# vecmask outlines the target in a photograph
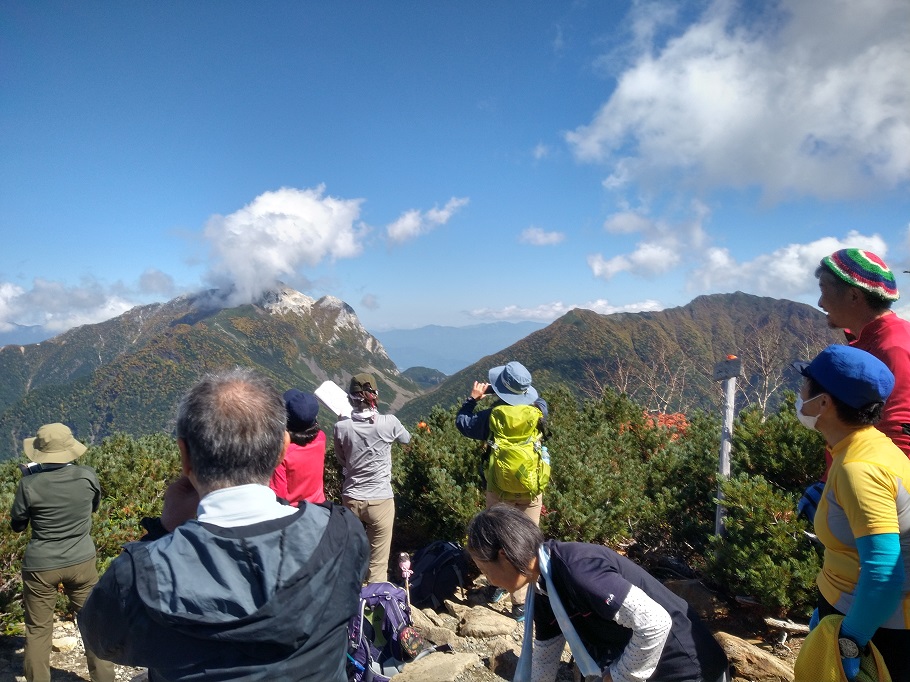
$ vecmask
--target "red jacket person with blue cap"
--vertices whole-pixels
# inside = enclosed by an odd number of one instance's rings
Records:
[[[326,435],[319,427],[317,419],[319,406],[315,395],[294,388],[284,392],[283,397],[287,413],[287,428],[290,438],[284,457],[271,476],[269,486],[279,498],[286,500],[295,507],[303,501],[319,504],[326,500],[324,492],[324,466],[326,447]]]
[[[814,518],[815,532],[825,549],[822,569],[817,579],[820,595],[814,620],[836,613],[845,616],[841,625],[839,646],[847,679],[854,680],[859,670],[859,657],[870,640],[879,649],[894,680],[910,680],[910,556],[910,461],[891,439],[875,428],[894,386],[894,375],[882,361],[865,351],[849,346],[831,345],[809,363],[795,363],[804,378],[798,394],[796,409],[801,424],[822,433],[834,459]]]

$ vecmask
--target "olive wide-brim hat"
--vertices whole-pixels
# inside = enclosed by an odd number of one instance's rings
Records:
[[[83,454],[88,448],[75,439],[69,427],[61,423],[53,423],[44,425],[38,429],[37,436],[33,438],[27,438],[23,440],[23,447],[25,454],[31,461],[41,464],[63,464],[71,462]]]

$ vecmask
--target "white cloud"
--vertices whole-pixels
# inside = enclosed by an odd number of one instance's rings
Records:
[[[404,213],[393,223],[387,227],[388,236],[394,241],[400,242],[418,236],[426,231],[424,221],[423,221],[419,210],[413,209]]]
[[[681,251],[668,239],[665,243],[653,242],[645,242],[641,244],[631,254],[619,256],[606,260],[599,254],[595,254],[588,257],[588,263],[594,275],[599,278],[609,279],[620,272],[633,270],[646,275],[655,275],[664,273],[674,268],[681,261]]]
[[[549,156],[550,152],[550,148],[546,145],[542,143],[538,143],[533,149],[532,154],[535,160],[540,160]]]
[[[30,289],[9,283],[0,283],[0,332],[11,332],[17,325],[42,327],[50,337],[76,326],[100,322],[122,314],[139,303],[139,296],[131,296],[123,291],[123,285],[106,286],[92,278],[84,278],[79,285],[74,286],[43,279],[35,279]]]
[[[642,211],[626,210],[608,217],[603,228],[611,234],[641,234],[642,239],[631,252],[607,258],[600,253],[590,254],[586,260],[595,277],[606,280],[626,271],[645,276],[652,276],[665,273],[677,266],[686,254],[701,249],[707,239],[703,224],[711,214],[706,205],[694,200],[691,205],[693,217],[686,222],[675,224],[662,220],[652,220]]]
[[[161,294],[169,298],[174,296],[176,292],[174,281],[171,276],[159,270],[153,268],[149,268],[141,274],[139,281],[139,288],[143,293],[154,294]]]
[[[377,310],[380,306],[378,297],[372,294],[365,294],[361,299],[361,303],[366,309],[371,310]]]
[[[537,246],[547,246],[561,243],[565,238],[565,234],[557,231],[552,231],[548,232],[538,227],[531,226],[522,231],[519,238],[519,242]]]
[[[643,232],[647,232],[651,225],[651,221],[641,214],[634,211],[624,211],[612,215],[608,217],[604,224],[604,228],[608,233],[617,234]]]
[[[821,259],[837,250],[845,248],[860,248],[872,251],[887,261],[887,243],[878,235],[867,236],[851,230],[844,239],[825,237],[806,244],[791,244],[749,261],[737,262],[726,249],[714,248],[708,249],[704,262],[693,272],[689,281],[690,288],[703,293],[738,290],[780,298],[793,298],[818,292],[814,273]]]
[[[613,169],[604,184],[614,190],[632,183],[652,185],[669,177],[696,188],[760,186],[768,199],[805,195],[829,199],[857,196],[878,188],[893,188],[910,180],[910,44],[905,33],[910,21],[910,5],[904,0],[787,0],[765,7],[762,17],[747,3],[716,0],[695,24],[660,44],[657,37],[670,15],[666,3],[639,3],[632,14],[634,55],[630,66],[618,75],[616,88],[591,122],[566,134],[566,139],[579,160],[605,163]]]
[[[565,46],[565,40],[563,27],[560,25],[556,25],[555,30],[555,36],[552,43],[552,48],[554,53],[558,54],[562,52]]]
[[[325,195],[325,186],[309,189],[284,188],[261,194],[245,207],[227,216],[212,216],[204,228],[204,236],[210,243],[213,262],[205,279],[220,289],[231,292],[226,301],[232,306],[250,302],[282,278],[294,276],[303,266],[314,266],[326,259],[353,258],[361,253],[363,239],[369,228],[359,220],[362,199],[341,199]]]
[[[21,312],[21,305],[19,302],[24,292],[22,288],[11,283],[4,282],[0,284],[0,332],[5,332],[14,329],[14,323],[17,323],[17,317]]]
[[[403,242],[427,233],[439,226],[446,224],[449,220],[459,209],[468,204],[468,197],[458,198],[452,197],[442,209],[435,207],[423,213],[415,208],[404,213],[394,222],[387,226],[387,233],[390,240],[394,242]]]
[[[580,304],[564,304],[561,300],[532,307],[524,307],[513,305],[498,309],[490,308],[481,308],[468,311],[470,316],[481,319],[498,320],[524,320],[547,321],[555,319],[576,308],[588,309],[601,314],[611,314],[621,312],[636,312],[661,310],[663,306],[656,300],[648,300],[615,307],[603,298]]]

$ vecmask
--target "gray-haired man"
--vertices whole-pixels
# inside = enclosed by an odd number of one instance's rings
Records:
[[[359,521],[342,506],[302,504],[299,509],[279,504],[267,484],[288,443],[285,407],[280,394],[265,380],[249,370],[236,370],[204,378],[189,391],[179,408],[177,432],[184,478],[170,487],[161,520],[169,534],[159,540],[129,544],[102,577],[82,611],[80,625],[87,646],[100,655],[120,663],[149,667],[149,680],[211,679],[345,681],[346,624],[357,607],[360,581],[366,562],[366,539]]]

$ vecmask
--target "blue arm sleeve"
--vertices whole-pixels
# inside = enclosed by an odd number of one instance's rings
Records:
[[[901,557],[899,534],[895,533],[869,535],[856,539],[861,569],[860,576],[854,595],[854,601],[841,626],[842,633],[862,646],[866,645],[880,625],[896,609],[902,598],[905,573]]]

